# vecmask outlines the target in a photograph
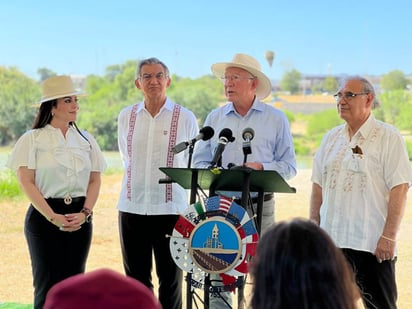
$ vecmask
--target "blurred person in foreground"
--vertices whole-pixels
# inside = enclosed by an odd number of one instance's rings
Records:
[[[69,309],[78,308],[101,309],[162,309],[156,298],[151,290],[140,282],[134,279],[118,273],[110,269],[103,268],[83,274],[79,274],[66,279],[58,283],[52,287],[47,295],[44,309]]]
[[[153,290],[152,275],[152,265],[153,253],[156,266],[156,271],[159,281],[159,299],[164,309],[177,309],[182,307],[182,272],[172,259],[169,245],[170,239],[165,235],[171,235],[180,214],[184,213],[188,203],[188,192],[176,183],[159,184],[159,179],[166,178],[158,167],[168,167],[185,168],[188,164],[188,153],[184,151],[177,154],[173,153],[172,148],[178,142],[191,140],[199,131],[196,117],[192,112],[170,100],[166,95],[166,91],[171,82],[167,66],[156,58],[150,58],[141,61],[138,65],[135,82],[136,87],[141,90],[144,96],[144,101],[124,108],[120,113],[118,119],[118,138],[119,148],[125,169],[120,197],[118,202],[120,238],[124,268],[127,275],[138,280]]]
[[[258,244],[257,253],[251,264],[252,286],[251,309],[272,309],[295,308],[318,309],[347,309],[364,308],[358,306],[360,295],[352,270],[341,251],[335,245],[327,233],[314,223],[308,220],[296,218],[289,221],[285,221],[274,224],[264,233]]]
[[[212,111],[207,115],[204,126],[211,126],[217,133],[229,128],[233,133],[235,140],[227,144],[221,158],[221,167],[226,168],[230,165],[241,166],[256,170],[276,170],[284,179],[290,179],[296,175],[296,162],[293,142],[288,120],[284,113],[272,106],[261,101],[271,94],[271,83],[269,79],[261,70],[261,66],[257,60],[247,54],[236,54],[231,62],[212,64],[211,69],[213,74],[223,82],[225,95],[228,101],[226,104]],[[194,167],[203,168],[208,168],[212,161],[219,142],[218,137],[204,141],[199,141],[196,146],[193,159]],[[264,197],[260,230],[262,232],[275,221],[275,202],[273,192],[265,192]],[[229,308],[222,298],[228,303],[232,302],[230,293],[222,293],[220,297],[210,293],[210,308]],[[249,127],[255,132],[251,145],[251,151],[244,164],[243,139],[242,134]],[[242,192],[218,192],[224,195],[239,200]],[[257,193],[253,192],[251,196],[252,206],[256,213],[257,204]],[[211,276],[213,280],[218,278]]]
[[[335,96],[338,113],[345,123],[329,131],[325,136],[314,158],[312,176],[312,189],[310,207],[310,218],[325,230],[342,250],[354,269],[366,308],[396,308],[397,290],[395,275],[395,266],[397,258],[397,236],[406,205],[407,194],[412,178],[412,173],[407,151],[402,135],[392,126],[376,119],[371,110],[378,106],[375,90],[369,81],[359,76],[350,76],[344,80]]]
[[[42,308],[48,291],[54,284],[73,275],[84,272],[92,238],[92,219],[93,210],[99,194],[102,173],[107,165],[96,141],[89,133],[79,130],[75,122],[79,109],[78,96],[83,95],[75,90],[70,76],[54,76],[45,80],[42,85],[42,96],[38,113],[32,128],[19,138],[8,161],[7,166],[16,171],[20,186],[31,202],[26,217],[24,230],[30,253],[34,290],[34,309]]]

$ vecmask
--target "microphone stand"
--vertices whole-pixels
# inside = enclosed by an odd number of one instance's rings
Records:
[[[244,158],[243,163],[244,165],[247,161],[247,155],[252,153],[251,146],[250,142],[244,142],[243,145],[243,150]]]
[[[188,168],[192,167],[191,166],[192,157],[195,143],[194,142],[190,142],[189,145],[189,153],[188,164]]]

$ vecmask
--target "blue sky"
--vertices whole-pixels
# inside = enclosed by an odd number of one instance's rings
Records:
[[[360,74],[379,75],[399,68],[406,74],[412,74],[412,5],[410,0],[376,1],[364,0],[328,1],[266,0],[259,1],[231,0],[133,1],[117,0],[31,1],[14,0],[0,2],[0,66],[14,66],[31,77],[38,79],[37,69],[41,67],[49,68],[59,74],[102,75],[108,65],[121,64],[127,61],[155,56],[164,61],[172,72],[184,77],[196,78],[210,73],[210,67],[213,63],[230,61],[235,53],[241,52],[250,54],[259,60],[265,73],[271,78],[280,78],[287,70],[296,69],[303,74]],[[276,55],[272,68],[268,64],[264,56],[267,50],[273,50]]]

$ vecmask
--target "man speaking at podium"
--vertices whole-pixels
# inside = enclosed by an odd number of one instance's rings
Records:
[[[260,65],[253,57],[243,54],[236,54],[230,63],[217,63],[212,65],[212,71],[214,75],[223,81],[225,93],[228,103],[210,112],[205,121],[204,126],[209,126],[213,128],[217,135],[225,129],[230,129],[233,133],[234,141],[227,143],[221,157],[221,168],[227,168],[234,165],[239,166],[243,165],[256,170],[276,170],[286,181],[296,175],[296,161],[294,147],[288,120],[284,113],[270,105],[260,101],[268,96],[271,91],[271,83],[268,77],[261,72]],[[193,159],[194,168],[209,168],[212,161],[219,142],[216,137],[206,141],[199,141],[195,147]],[[273,195],[265,194],[265,199],[263,207],[261,232],[274,221],[274,202]],[[242,150],[244,142],[242,134],[247,128],[253,129],[254,135],[250,142],[252,151],[248,156],[246,164],[244,162],[244,154]]]
[[[259,62],[251,56],[244,54],[236,54],[231,62],[213,64],[211,68],[214,75],[224,83],[225,95],[228,101],[225,105],[210,112],[203,125],[212,127],[218,136],[219,132],[231,130],[233,134],[234,140],[227,143],[219,161],[215,167],[227,168],[231,166],[244,166],[257,170],[276,170],[286,181],[296,175],[296,161],[294,147],[288,120],[284,113],[270,105],[260,101],[271,94],[271,83],[269,79],[261,70]],[[215,163],[215,154],[221,141],[215,137],[207,141],[199,141],[194,149],[193,162],[195,168],[206,168],[211,167],[211,162]],[[262,214],[261,233],[274,221],[274,202],[273,193],[265,193]],[[255,135],[248,138],[250,143],[250,150],[246,155],[243,149],[245,140],[242,133],[249,127]],[[218,308],[221,300],[210,298],[210,308]],[[221,308],[227,308],[227,304],[222,304]],[[256,202],[256,198],[252,197],[252,201]]]

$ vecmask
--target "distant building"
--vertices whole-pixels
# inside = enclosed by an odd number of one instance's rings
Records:
[[[87,76],[81,75],[70,75],[70,76],[72,80],[76,90],[80,91],[85,89]]]

